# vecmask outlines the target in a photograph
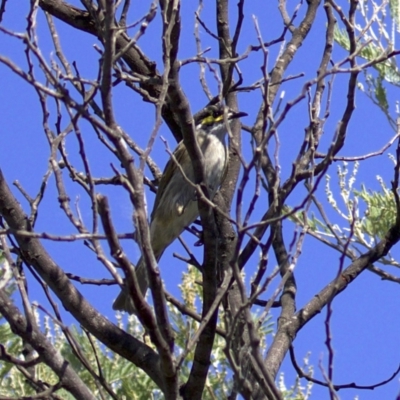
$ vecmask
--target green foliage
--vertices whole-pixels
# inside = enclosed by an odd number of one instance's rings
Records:
[[[379,63],[373,63],[373,67],[378,71],[380,77],[386,80],[391,83],[397,84],[400,80],[400,75],[396,63],[395,58],[391,58]],[[388,53],[388,48],[382,48],[381,46],[377,46],[376,43],[372,42],[363,43],[361,42],[359,46],[359,50],[358,55],[368,61],[373,62]],[[334,37],[336,42],[342,47],[347,50],[351,49],[350,48],[350,44],[348,36],[346,30],[336,27],[334,33]]]
[[[395,223],[396,213],[396,206],[393,192],[385,184],[381,177],[376,176],[381,189],[377,191],[369,190],[362,184],[359,190],[355,188],[356,177],[358,170],[358,163],[354,163],[354,168],[350,174],[347,162],[338,167],[338,176],[339,196],[334,195],[330,187],[330,176],[326,177],[327,181],[325,190],[327,201],[342,222],[331,223],[325,216],[318,218],[314,212],[310,211],[306,213],[302,211],[290,215],[288,219],[305,228],[315,237],[326,243],[331,243],[333,248],[340,249],[336,242],[338,238],[344,243],[350,240],[352,248],[358,244],[369,248],[384,237],[390,228]],[[383,260],[383,263],[394,263],[394,260]],[[290,213],[291,209],[287,207],[284,212]],[[350,231],[348,226],[353,226]],[[336,220],[335,216],[330,218]],[[338,198],[341,197],[341,203]]]
[[[205,392],[203,394],[203,399],[208,399],[223,398],[224,394],[228,393],[231,388],[231,383],[229,367],[224,353],[225,339],[216,334],[212,356],[212,364],[207,379]],[[182,284],[180,285],[184,305],[199,314],[202,302],[202,289],[200,283],[202,279],[200,272],[194,267],[189,265],[188,272],[183,274]],[[199,323],[187,317],[181,313],[174,307],[170,307],[170,316],[175,326],[176,340],[176,345],[178,349],[178,354],[185,350],[188,340],[192,337],[199,327]],[[182,364],[181,375],[184,380],[188,378],[193,357],[193,352],[190,352]]]
[[[15,395],[15,389],[19,387],[23,384],[22,380],[17,380],[10,372],[13,367],[12,363],[0,362],[0,395]],[[7,349],[7,353],[15,355],[20,354],[22,347],[22,343],[21,339],[13,334],[8,324],[3,322],[0,326],[0,343]]]
[[[372,237],[383,238],[387,231],[393,224],[395,222],[396,212],[394,197],[393,193],[391,192],[384,186],[380,192],[373,192],[366,189],[363,184],[361,191],[354,191],[355,196],[364,201],[367,207],[364,218],[362,218],[361,226],[362,232]]]
[[[206,389],[203,395],[203,399],[220,399],[225,398],[226,394],[231,390],[232,382],[230,378],[233,372],[231,371],[224,352],[225,346],[225,339],[217,334],[214,343],[212,358],[212,365],[209,374],[207,378]],[[199,271],[194,267],[189,265],[188,272],[184,274],[180,287],[182,292],[183,302],[185,306],[198,313],[200,312],[202,301],[201,275]],[[198,328],[199,324],[191,319],[183,315],[174,308],[170,306],[170,315],[176,327],[176,344],[180,349],[178,353],[184,349],[189,338],[195,333]],[[284,399],[296,400],[307,399],[307,393],[308,387],[304,390],[298,379],[290,390],[285,390]],[[272,319],[268,317],[261,324],[259,328],[259,334],[262,341],[264,342],[262,347],[266,349],[265,339],[273,333],[273,324]],[[188,377],[191,363],[193,359],[193,354],[189,354],[182,366],[182,375],[185,379]],[[221,329],[225,329],[223,310],[221,307],[220,312],[220,321],[219,325]],[[281,384],[284,385],[283,378],[283,374],[280,379]],[[259,317],[254,314],[254,318]],[[295,392],[297,397],[293,397]]]
[[[73,328],[72,333],[80,347],[79,350],[84,356],[88,363],[97,375],[101,375],[104,379],[112,388],[120,399],[129,399],[142,400],[158,397],[153,395],[158,391],[157,387],[145,373],[123,358],[118,355],[111,352],[92,336],[90,341],[87,335]],[[93,377],[77,357],[70,346],[64,341],[61,351],[64,357],[69,360],[80,377],[95,395],[97,397],[101,392],[105,399],[109,397],[106,391],[98,385]],[[124,328],[128,331],[137,330],[139,329],[141,334],[145,334],[140,329],[139,324],[131,319]]]
[[[381,187],[381,191],[371,191],[363,184],[360,190],[350,189],[351,198],[345,196],[343,190],[343,176],[340,180],[341,196],[344,200],[348,212],[347,219],[354,227],[355,240],[367,247],[375,241],[382,238],[395,221],[396,209],[393,193],[386,186],[381,178],[377,177]],[[381,56],[389,54],[395,47],[396,35],[399,31],[400,25],[400,0],[389,0],[388,4],[390,20],[387,16],[387,8],[368,1],[360,2],[358,17],[362,18],[366,24],[365,30],[360,30],[357,24],[356,28],[360,34],[357,41],[359,48],[359,56],[371,63]],[[394,56],[384,61],[372,65],[378,73],[374,75],[368,72],[364,71],[365,86],[360,82],[359,87],[382,111],[386,116],[393,129],[397,131],[398,127],[397,118],[391,115],[387,94],[387,84],[399,86],[400,80],[400,72]],[[345,30],[336,29],[334,35],[336,42],[345,49],[349,50],[350,44]],[[310,218],[310,228],[315,232],[321,227],[326,235],[329,231],[326,224],[314,218]],[[344,214],[336,206],[336,202],[332,200],[331,192],[327,199],[343,218]],[[364,216],[359,218],[361,208],[365,209]],[[343,232],[339,227],[338,231]],[[352,179],[355,179],[355,173]]]
[[[161,394],[155,385],[145,373],[121,357],[110,352],[95,339],[89,340],[85,333],[73,328],[70,333],[74,336],[75,340],[79,347],[79,351],[84,357],[95,373],[99,374],[98,365],[101,369],[101,373],[105,381],[109,383],[117,395],[119,399],[127,399],[144,400],[161,398]],[[95,380],[77,357],[61,331],[56,325],[52,325],[46,317],[46,329],[48,338],[53,344],[71,364],[82,380],[98,398],[110,398],[104,388],[96,384]],[[0,395],[20,397],[32,395],[36,393],[23,375],[13,364],[2,361],[0,365]],[[8,324],[3,322],[0,326],[0,341],[4,346],[8,354],[21,359],[22,343],[21,339],[12,333]],[[45,364],[41,363],[35,367],[36,379],[49,384],[55,384],[58,380],[57,376]],[[74,397],[64,390],[55,392],[62,398],[68,400]]]
[[[230,390],[232,385],[232,372],[229,367],[224,351],[225,347],[225,339],[217,334],[215,338],[211,361],[211,365],[203,395],[203,400],[223,399]],[[183,274],[182,284],[180,286],[183,304],[194,312],[200,313],[202,302],[202,289],[201,285],[202,277],[200,272],[194,267],[189,265],[187,272]],[[184,315],[173,306],[169,306],[170,315],[175,331],[175,336],[176,356],[178,357],[182,354],[188,343],[199,327],[199,323]],[[118,380],[119,372],[116,373],[116,379],[114,382],[121,386],[121,390],[118,393],[121,398],[130,398],[129,393],[143,393],[145,397],[137,397],[138,399],[155,397],[155,388],[152,382],[147,383],[139,388],[135,388],[126,384],[134,382],[136,387],[141,372],[135,367],[130,364],[129,375],[129,381],[121,384]],[[190,351],[182,363],[180,375],[183,382],[188,379],[193,358],[193,351]],[[268,318],[260,328],[260,335],[263,339],[268,334],[272,333],[272,324]],[[140,326],[137,322],[136,318],[132,316],[130,332],[134,331],[136,336],[140,336]],[[220,328],[224,329],[222,309],[220,311]],[[135,378],[132,374],[138,374]]]
[[[294,383],[290,388],[287,388],[284,379],[284,373],[281,373],[279,377],[278,387],[281,392],[284,399],[287,400],[308,400],[311,395],[311,390],[313,386],[312,382],[308,382],[305,386],[302,385],[302,381],[297,377]],[[313,367],[308,365],[308,360],[309,354],[304,358],[303,363],[302,370],[306,372],[308,375],[313,376]]]
[[[37,393],[36,392],[19,369],[11,363],[2,361],[0,361],[0,396],[12,396],[16,398],[20,398],[24,396],[31,396]],[[24,359],[21,353],[23,346],[22,340],[17,336],[13,334],[8,323],[3,322],[0,326],[0,343],[2,343],[8,355],[18,358],[22,360]],[[57,383],[58,379],[52,370],[43,363],[36,365],[35,370],[36,380],[47,383],[51,385]],[[67,400],[75,398],[66,391],[60,388],[56,393],[62,398]]]
[[[69,329],[69,333],[73,338],[79,352],[97,375],[101,375],[110,386],[120,400],[131,399],[137,400],[162,399],[162,394],[151,379],[142,371],[128,361],[110,351],[94,338],[88,336],[83,332],[74,327]],[[231,388],[232,382],[232,372],[229,368],[224,351],[225,347],[225,338],[216,335],[212,357],[212,363],[203,395],[203,400],[224,398]],[[61,329],[57,324],[53,324],[49,318],[44,317],[44,330],[48,338],[52,343],[71,364],[80,377],[97,398],[110,398],[109,394],[96,380],[83,364],[70,345]],[[24,376],[12,363],[0,362],[0,395],[17,397],[34,395],[35,392]],[[195,312],[199,312],[201,305],[201,275],[196,268],[189,266],[188,272],[184,274],[181,286],[183,303]],[[174,325],[176,337],[176,352],[177,358],[184,350],[189,340],[199,327],[198,323],[185,316],[174,307],[170,306],[170,314]],[[8,354],[23,359],[22,352],[23,345],[21,339],[12,333],[8,324],[3,322],[0,326],[0,341],[4,346]],[[128,317],[124,323],[121,314],[117,314],[119,326],[137,337],[146,341],[146,335],[136,317]],[[280,379],[280,385],[285,388],[285,399],[295,400],[308,399],[306,394],[309,389],[301,387],[298,379],[290,389],[286,389],[282,375]],[[59,380],[52,371],[41,362],[35,368],[36,378],[53,385]],[[188,378],[194,353],[190,352],[183,362],[181,368],[182,381]],[[260,328],[260,336],[264,338],[273,331],[271,320],[267,318]],[[56,394],[65,399],[72,399],[71,395],[64,390],[59,390]],[[224,330],[223,315],[220,320],[220,327]]]
[[[391,0],[390,2],[389,0],[389,5],[390,15],[396,26],[397,27],[397,31],[399,31],[400,23],[400,1],[398,0]]]
[[[395,222],[396,210],[393,192],[387,188],[382,178],[378,176],[377,179],[381,187],[381,191],[376,191],[368,190],[365,185],[361,185],[361,190],[354,189],[354,185],[358,168],[358,163],[355,163],[353,172],[349,178],[346,178],[348,173],[347,164],[343,163],[343,168],[339,168],[339,179],[340,195],[344,202],[345,210],[341,210],[333,196],[332,191],[327,190],[328,196],[328,201],[341,217],[345,219],[347,224],[353,225],[353,240],[368,246],[377,240],[382,239],[394,222]],[[343,232],[345,228],[336,228],[339,233]],[[323,222],[318,221],[318,226],[324,226]],[[325,232],[329,231],[325,223]],[[362,210],[365,210],[363,215],[361,218]]]
[[[396,57],[391,57],[380,62],[375,61],[390,54],[395,49],[396,35],[399,31],[400,25],[400,0],[389,0],[388,7],[391,18],[388,18],[387,8],[367,0],[359,3],[358,9],[359,9],[358,17],[364,20],[362,24],[356,24],[355,28],[359,35],[357,38],[358,56],[371,63],[377,74],[373,74],[364,69],[364,84],[360,81],[358,85],[359,89],[365,93],[383,112],[387,117],[393,128],[395,128],[395,119],[390,114],[389,105],[385,83],[396,86],[400,86],[400,72],[396,61]],[[347,50],[350,48],[350,42],[346,30],[336,27],[334,33],[334,39],[340,46]],[[365,25],[364,29],[360,28]]]

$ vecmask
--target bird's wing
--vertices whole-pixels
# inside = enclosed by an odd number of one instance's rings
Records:
[[[160,181],[155,200],[151,217],[153,219],[156,211],[160,205],[164,201],[165,203],[164,195],[168,195],[169,190],[171,189],[171,185],[176,184],[176,180],[179,176],[179,181],[183,180],[181,173],[178,172],[178,168],[177,164],[182,165],[189,163],[190,166],[191,164],[188,153],[185,147],[183,141],[181,141],[173,153],[173,155],[167,163]],[[182,202],[177,199],[177,207],[185,207],[189,200],[186,199]],[[181,188],[183,198],[189,197],[184,188]],[[193,179],[192,175],[187,177],[190,179]]]

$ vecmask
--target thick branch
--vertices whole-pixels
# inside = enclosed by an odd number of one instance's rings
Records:
[[[373,249],[362,255],[343,271],[339,277],[331,282],[323,289],[304,307],[295,314],[290,321],[287,321],[285,325],[277,334],[267,354],[266,362],[271,375],[275,377],[283,360],[290,346],[300,329],[314,317],[330,302],[352,282],[366,269],[375,262],[387,255],[394,245],[400,241],[400,224],[398,221],[388,232],[385,238],[380,241]]]
[[[38,239],[14,234],[25,263],[30,264],[55,293],[62,302],[63,306],[75,317],[80,324],[98,339],[112,350],[144,370],[159,387],[163,388],[162,374],[159,369],[159,357],[152,349],[117,327],[90,305],[70,281],[63,271],[48,254]],[[26,231],[31,230],[26,216],[21,206],[12,194],[0,170],[0,214],[11,229]]]
[[[63,358],[59,351],[55,349],[51,343],[47,340],[45,335],[38,330],[36,326],[32,326],[19,311],[17,307],[12,302],[9,297],[5,294],[4,290],[0,290],[0,314],[5,317],[14,333],[20,337],[34,348],[42,359],[56,374],[60,380],[62,386],[72,394],[76,399],[87,399],[94,400],[95,397],[73,369],[68,361]]]

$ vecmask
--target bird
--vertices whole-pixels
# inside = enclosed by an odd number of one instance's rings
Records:
[[[182,140],[177,146],[167,164],[161,177],[156,195],[150,222],[150,241],[155,258],[158,262],[166,248],[191,224],[195,221],[199,214],[195,189],[188,180],[195,183],[195,175],[189,154]],[[225,138],[228,131],[227,124],[231,124],[234,120],[248,115],[244,112],[235,112],[221,103],[209,105],[195,115],[194,121],[195,125],[195,136],[204,159],[205,182],[211,199],[213,198],[221,183],[226,169],[228,158]],[[131,314],[136,314],[136,309],[126,289],[122,289],[113,304],[113,310],[125,311]],[[138,262],[135,270],[141,292],[145,297],[149,284],[147,269],[143,257]]]

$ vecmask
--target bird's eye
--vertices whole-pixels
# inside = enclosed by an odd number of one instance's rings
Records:
[[[215,119],[216,118],[217,118],[221,116],[222,114],[223,116],[223,109],[218,107],[214,107],[216,108],[213,108],[213,113],[212,113]]]
[[[214,124],[218,123],[223,120],[223,111],[224,110],[219,107],[215,106],[209,106],[207,110],[204,116],[205,117],[200,118],[198,124],[203,126],[210,126]]]

